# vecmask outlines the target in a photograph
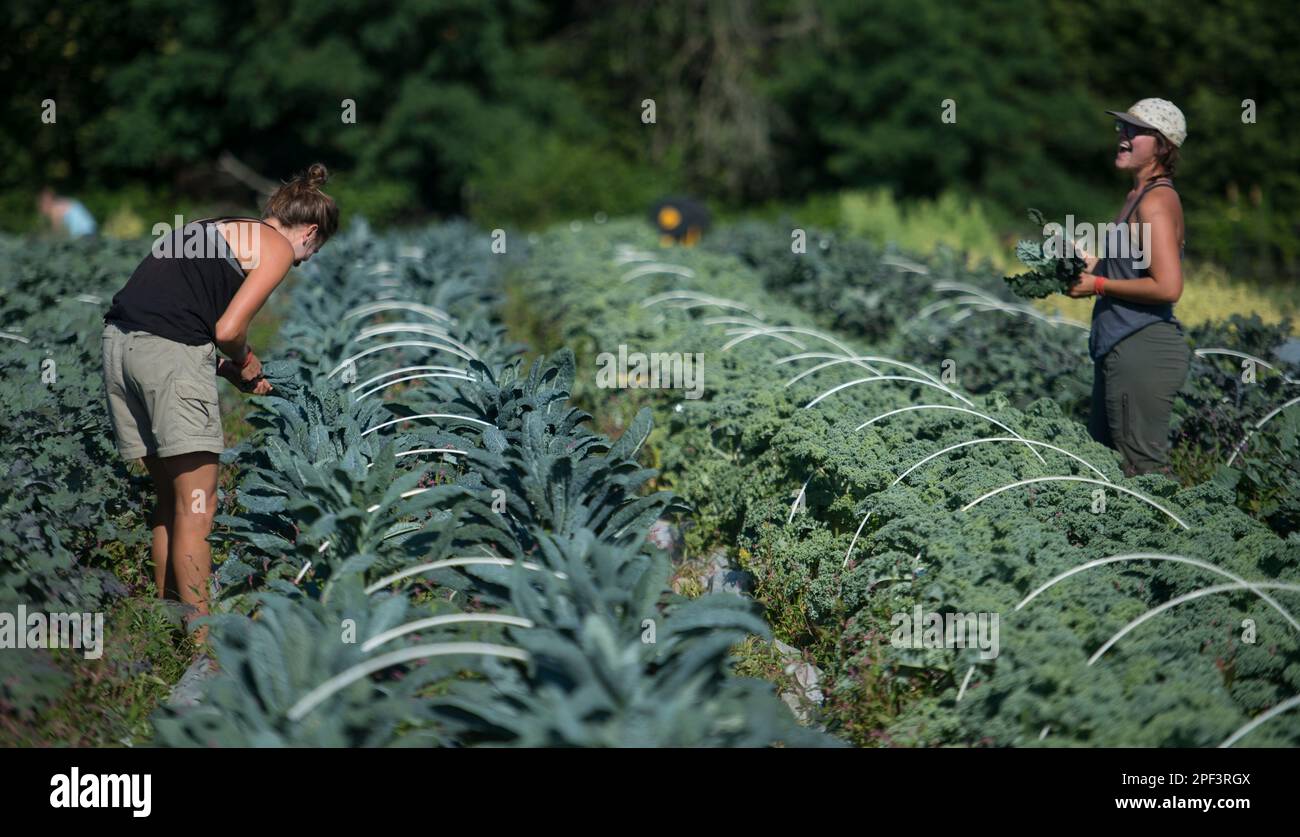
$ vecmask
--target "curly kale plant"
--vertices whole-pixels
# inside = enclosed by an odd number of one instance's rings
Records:
[[[933,270],[933,283],[911,264],[912,281],[895,307],[930,312],[901,320],[899,334],[881,342],[866,327],[844,324],[852,337],[814,331],[813,313],[762,286],[763,273],[705,251],[672,254],[694,276],[662,275],[638,284],[608,281],[620,268],[618,244],[653,246],[637,230],[610,224],[574,236],[562,231],[534,246],[532,266],[546,310],[561,312],[559,339],[588,355],[631,334],[675,347],[714,346],[731,337],[725,363],[712,367],[707,399],[688,403],[666,390],[643,399],[665,432],[649,440],[662,485],[682,494],[697,511],[686,543],[697,553],[733,543],[739,564],[755,578],[753,594],[776,634],[820,670],[818,719],[833,733],[860,745],[1089,746],[1215,746],[1300,691],[1300,632],[1248,589],[1176,602],[1177,598],[1219,583],[1223,573],[1285,585],[1297,583],[1300,539],[1284,540],[1233,505],[1253,466],[1250,489],[1296,481],[1241,460],[1252,451],[1274,458],[1296,438],[1285,410],[1252,437],[1235,463],[1243,468],[1238,485],[1215,481],[1185,488],[1156,474],[1125,481],[1112,453],[1089,437],[1075,410],[1080,382],[1055,370],[1086,357],[1082,330],[1001,300],[992,272]],[[999,614],[1005,640],[995,658],[983,659],[969,647],[919,648],[892,641],[893,619],[919,606],[930,612]],[[729,313],[652,310],[643,300],[666,289],[703,290]],[[1259,379],[1272,388],[1287,384],[1278,357],[1241,332],[1214,337],[1211,344],[1264,357]],[[1279,714],[1250,732],[1253,746],[1294,746],[1300,734],[1294,715]],[[1255,383],[1246,392],[1254,422],[1287,400]],[[1292,519],[1281,497],[1260,496],[1250,511],[1272,522]],[[961,372],[948,394],[925,383],[952,356]],[[989,418],[1046,447],[1033,452],[987,423]],[[1153,617],[1089,662],[1127,623],[1149,612]],[[905,362],[916,377],[862,368],[855,361],[876,367]],[[1240,630],[1248,617],[1269,639],[1247,642]],[[1092,487],[1110,499],[1104,511],[1089,503]],[[977,416],[954,408],[957,395],[971,401]],[[1029,340],[1038,350],[1031,366],[1021,358]],[[1127,491],[1167,507],[1183,524]],[[944,322],[963,337],[944,342]],[[793,335],[805,341],[806,351],[779,338]],[[1232,390],[1206,386],[1208,400]],[[1243,358],[1230,355],[1215,360],[1225,368]],[[1019,608],[1036,587],[1051,586]],[[1222,436],[1234,448],[1241,435]]]
[[[1017,259],[1028,268],[1029,272],[1003,277],[1014,294],[1025,299],[1043,298],[1055,293],[1066,293],[1077,282],[1084,267],[1084,261],[1071,253],[1062,253],[1058,255],[1048,255],[1047,238],[1039,241],[1023,240],[1018,243],[1016,250]],[[1032,222],[1041,229],[1045,223],[1042,213],[1030,208],[1029,215]]]

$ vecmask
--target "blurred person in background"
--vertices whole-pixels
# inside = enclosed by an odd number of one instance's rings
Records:
[[[702,235],[710,226],[711,216],[707,208],[697,200],[684,196],[666,197],[656,202],[651,209],[651,220],[660,234],[660,246],[669,246],[676,242],[691,248],[698,242]]]
[[[75,199],[57,195],[51,188],[45,187],[38,196],[38,210],[48,220],[55,231],[76,238],[94,235],[97,229],[97,225],[92,215],[81,202]]]
[[[270,197],[260,219],[235,217],[194,221],[157,242],[113,300],[104,322],[103,353],[105,388],[117,450],[124,459],[140,459],[153,480],[157,500],[151,514],[153,569],[159,596],[179,599],[190,609],[188,620],[207,615],[211,564],[208,541],[215,512],[219,454],[225,450],[215,377],[222,376],[245,392],[264,395],[272,388],[262,375],[262,364],[246,341],[251,321],[292,267],[310,259],[338,229],[339,210],[333,199],[320,190],[329,175],[322,164],[314,164],[303,174],[280,186]],[[206,671],[215,667],[205,651],[206,628],[193,631],[202,653],[195,664]]]
[[[1097,257],[1084,253],[1085,269],[1069,294],[1073,297],[1096,296],[1088,345],[1094,364],[1094,379],[1088,431],[1097,440],[1121,452],[1127,476],[1159,471],[1168,475],[1169,422],[1175,396],[1187,377],[1190,364],[1190,346],[1182,327],[1173,312],[1183,290],[1182,258],[1185,232],[1183,210],[1172,179],[1187,131],[1184,114],[1168,100],[1149,98],[1138,101],[1125,112],[1106,111],[1116,119],[1117,145],[1114,167],[1131,175],[1133,184],[1115,224],[1132,224],[1128,252]]]

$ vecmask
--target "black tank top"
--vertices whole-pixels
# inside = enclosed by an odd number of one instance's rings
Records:
[[[140,330],[188,345],[202,345],[215,342],[215,326],[244,280],[245,274],[217,224],[229,221],[257,221],[249,218],[220,218],[194,221],[155,242],[150,252],[135,270],[123,288],[114,296],[105,320],[128,330]]]

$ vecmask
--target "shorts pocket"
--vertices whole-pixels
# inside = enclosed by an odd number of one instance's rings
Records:
[[[215,383],[210,387],[183,380],[176,382],[175,389],[178,429],[192,434],[209,436],[215,434],[220,434],[220,418],[218,400]]]

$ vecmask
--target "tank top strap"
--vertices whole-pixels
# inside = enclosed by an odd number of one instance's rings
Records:
[[[1147,193],[1156,188],[1163,186],[1176,190],[1171,179],[1165,176],[1161,176],[1151,181],[1146,184],[1118,223],[1127,223]]]
[[[228,216],[224,217],[201,219],[194,223],[207,224],[224,223],[234,221],[253,222],[261,224],[266,226],[270,226],[265,220],[255,218],[238,216]]]

